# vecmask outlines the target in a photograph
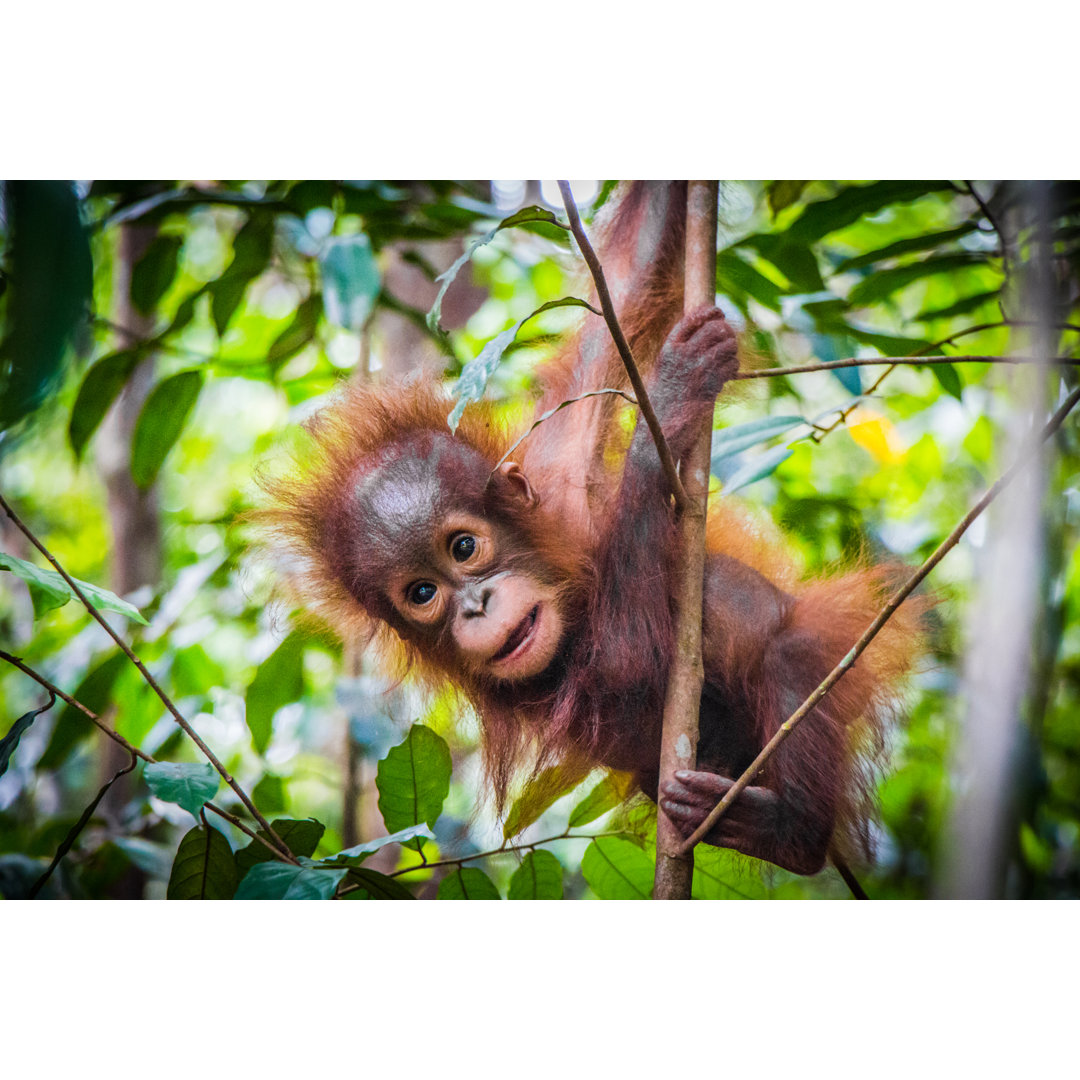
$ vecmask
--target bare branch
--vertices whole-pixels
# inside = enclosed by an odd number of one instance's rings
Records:
[[[963,181],[968,192],[977,204],[981,212],[998,236],[1001,250],[1002,270],[1007,283],[1011,276],[1011,263],[1008,237],[986,202],[979,194],[970,180]],[[1005,310],[999,299],[999,305],[1004,315]]]
[[[746,380],[868,366],[927,366],[960,363],[982,363],[1004,365],[1029,365],[1045,362],[1033,356],[968,355],[947,355],[861,358],[848,358],[831,361],[739,372],[732,376],[732,380]],[[1080,366],[1080,358],[1071,356],[1057,356],[1048,361],[1051,365],[1064,366]]]
[[[154,691],[178,724],[196,744],[210,763],[237,795],[254,818],[280,848],[281,852],[291,859],[291,853],[253,803],[250,798],[188,721],[182,715],[139,658],[123,640],[90,601],[76,583],[43,544],[21,520],[0,493],[0,507],[27,538],[57,571],[94,619],[99,623],[138,670],[146,682]]]
[[[665,692],[659,770],[660,783],[671,778],[677,770],[694,768],[699,734],[700,703],[704,679],[702,628],[706,527],[712,432],[712,409],[706,410],[692,446],[681,463],[681,477],[688,500],[679,519],[673,583],[675,649]],[[687,220],[684,261],[685,267],[684,311],[688,312],[715,302],[718,183],[714,181],[690,181],[687,193]],[[682,837],[677,825],[660,809],[657,821],[657,858],[653,899],[690,899],[694,861],[690,852],[682,849]]]
[[[1039,451],[1044,441],[1057,431],[1068,414],[1080,399],[1080,387],[1068,396],[1041,433],[989,489],[924,563],[896,592],[849,652],[795,712],[786,720],[753,761],[683,845],[684,850],[689,851],[708,833],[742,791],[747,787],[791,731],[825,696],[857,659],[901,604],[928,575],[957,543],[971,524]]]
[[[1011,320],[1006,318],[999,321],[974,325],[955,332],[914,352],[907,357],[882,358],[879,362],[888,363],[889,367],[875,381],[867,393],[872,395],[899,364],[912,363],[915,357],[921,357],[924,363],[931,358],[927,355],[963,337],[987,330],[1009,326],[1032,325],[1028,320]],[[843,410],[833,423],[810,438],[818,444],[828,434],[846,422],[856,406],[852,406]],[[1009,362],[998,357],[968,357],[952,356],[948,362],[983,361],[992,363]],[[1069,323],[1059,323],[1055,328],[1064,331],[1080,332],[1080,327]]]
[[[626,836],[625,832],[616,831],[596,833],[574,833],[568,829],[561,833],[535,841],[512,845],[506,842],[496,848],[455,858],[448,858],[437,861],[424,861],[394,871],[385,876],[393,878],[423,870],[430,870],[450,866],[460,866],[472,862],[500,855],[515,854],[525,851],[529,851],[560,840],[590,840],[612,836]],[[363,887],[360,883],[343,887],[339,892],[339,896]]]
[[[32,886],[28,894],[28,899],[35,899],[60,862],[71,848],[80,834],[91,819],[96,808],[114,783],[123,776],[133,771],[139,761],[137,755],[132,751],[129,764],[118,771],[101,787],[97,794],[65,836],[49,865]]]
[[[158,760],[132,744],[116,731],[108,726],[100,716],[56,686],[46,678],[14,656],[0,649],[0,658],[16,667],[44,688],[87,716],[105,735],[129,752],[148,763],[154,763]],[[205,807],[229,822],[250,838],[263,844],[280,861],[296,863],[295,859],[279,850],[265,837],[257,833],[236,816],[212,803],[207,803]]]
[[[130,744],[123,736],[113,730],[96,714],[16,657],[0,649],[0,658],[19,669],[47,690],[59,697],[70,706],[82,712],[107,736],[127,750],[147,762],[154,762],[154,758]]]
[[[506,452],[492,470],[489,476],[494,475],[502,464],[510,458],[514,452],[536,428],[565,407],[592,397],[604,395],[619,395],[632,404],[638,404],[637,400],[632,396],[624,391],[612,388],[604,388],[587,392],[566,400],[539,416]]]
[[[677,467],[652,406],[634,358],[617,318],[602,268],[582,225],[568,182],[559,180],[558,182],[572,231],[592,276],[604,316],[623,362],[643,416],[656,445],[663,470],[678,507],[685,510],[688,499],[679,477]]]

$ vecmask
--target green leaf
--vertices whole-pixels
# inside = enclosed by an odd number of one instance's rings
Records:
[[[1027,822],[1022,822],[1020,828],[1020,847],[1025,863],[1038,873],[1047,875],[1051,874],[1055,858],[1055,847],[1040,837]]]
[[[181,840],[172,868],[167,890],[167,900],[226,900],[232,898],[237,889],[238,877],[234,855],[225,836],[215,828],[199,825],[189,831]]]
[[[747,486],[772,474],[793,452],[789,447],[781,445],[754,456],[748,460],[725,479],[722,488],[724,495],[729,495]]]
[[[138,487],[146,490],[153,484],[166,457],[178,439],[202,388],[204,377],[201,372],[192,370],[179,373],[164,380],[156,385],[145,402],[136,423],[132,441],[131,474]]]
[[[788,229],[790,239],[806,243],[811,243],[864,217],[875,213],[894,203],[905,203],[931,193],[952,190],[949,181],[898,180],[894,181],[880,181],[866,185],[846,187],[833,197],[809,204]]]
[[[50,700],[46,705],[26,713],[17,719],[4,737],[0,741],[0,777],[6,772],[11,758],[18,745],[22,735],[28,730],[37,716],[51,708],[54,702]]]
[[[712,443],[712,455],[713,471],[715,472],[720,461],[734,456],[751,447],[767,441],[779,434],[799,425],[808,423],[803,417],[794,415],[765,417],[757,420],[735,425],[713,432]]]
[[[52,771],[62,765],[74,747],[85,740],[96,730],[95,726],[83,712],[70,705],[66,705],[58,717],[48,745],[37,766],[40,772]],[[89,671],[76,688],[72,696],[96,714],[102,713],[109,703],[114,684],[122,671],[129,662],[126,656],[118,650],[114,650],[96,666]]]
[[[547,302],[487,342],[479,354],[465,364],[455,388],[458,401],[448,419],[450,430],[455,431],[466,406],[482,397],[488,381],[498,367],[503,355],[514,339],[521,326],[528,320],[545,311],[561,307],[574,306],[592,309],[586,301],[575,297],[567,297]]]
[[[440,882],[436,898],[438,900],[501,900],[501,895],[493,882],[481,871],[475,868],[467,867],[448,875]]]
[[[717,260],[716,286],[718,291],[729,297],[745,310],[745,298],[750,297],[772,310],[779,312],[781,307],[781,297],[784,292],[782,288],[770,280],[739,255],[730,249],[720,253]]]
[[[877,249],[845,260],[837,265],[834,272],[841,273],[861,268],[891,258],[909,253],[934,249],[959,239],[975,230],[977,226],[973,220],[955,228],[924,234],[899,240]]]
[[[159,337],[163,339],[186,328],[194,316],[196,304],[203,296],[211,290],[211,283],[201,287],[193,293],[184,298],[178,305],[172,321],[169,326]]]
[[[803,191],[809,182],[805,180],[779,180],[773,182],[769,187],[767,199],[773,218],[789,206],[797,202]]]
[[[599,210],[608,200],[619,184],[618,180],[605,180],[602,185],[599,193],[596,199],[590,208],[590,214],[593,218]]]
[[[202,644],[196,642],[191,645],[177,650],[173,654],[170,674],[174,688],[178,696],[205,696],[211,687],[226,685],[227,676],[221,665],[207,653]]]
[[[997,301],[1000,296],[1000,290],[994,289],[963,298],[943,307],[935,309],[924,309],[915,316],[915,320],[923,322],[948,319],[956,316],[969,314]]]
[[[651,898],[655,869],[654,859],[631,841],[620,837],[597,837],[588,847],[581,861],[581,872],[597,896],[603,899],[627,899],[646,900]]]
[[[32,599],[35,618],[40,618],[49,611],[63,606],[75,595],[65,581],[57,572],[40,568],[31,563],[0,552],[0,567],[13,573],[27,584]]]
[[[259,863],[247,872],[235,894],[236,900],[332,900],[338,884],[348,872],[347,868],[335,869],[325,869],[292,865],[275,861]]]
[[[412,893],[396,879],[369,869],[362,868],[358,869],[350,868],[348,872],[348,884],[360,884],[362,887],[343,894],[342,899],[353,900],[411,900],[415,899]]]
[[[296,857],[312,857],[325,831],[325,826],[314,819],[274,819],[270,824],[276,834]],[[258,863],[276,860],[274,854],[260,840],[252,840],[249,844],[235,853],[238,871],[241,876],[245,875],[250,868]],[[257,835],[269,841],[266,830],[258,829]]]
[[[440,288],[426,319],[428,327],[435,333],[443,332],[440,321],[442,305],[446,293],[461,269],[472,257],[477,249],[491,242],[500,230],[506,228],[541,223],[558,227],[558,218],[549,210],[536,206],[528,206],[501,221],[488,232],[472,241],[464,253],[455,260],[450,267],[434,280],[440,283]]]
[[[125,854],[133,865],[140,869],[153,879],[168,882],[174,860],[174,853],[170,845],[147,840],[136,836],[114,836],[111,843]]]
[[[580,803],[572,810],[568,824],[570,828],[578,828],[595,820],[624,801],[633,787],[633,780],[629,773],[611,773],[598,783]]]
[[[285,362],[309,344],[314,338],[319,318],[322,312],[322,296],[316,293],[310,296],[299,305],[291,322],[277,337],[271,345],[266,358],[274,374],[283,366]]]
[[[508,895],[509,900],[563,900],[563,869],[557,858],[551,853],[545,850],[534,850],[528,854],[511,878]]]
[[[388,831],[394,833],[425,822],[432,828],[438,818],[449,789],[452,765],[450,751],[444,739],[423,724],[413,724],[404,741],[393,749],[378,763],[376,781],[379,792],[378,804]],[[420,851],[422,840],[418,837],[406,845]]]
[[[762,877],[761,864],[731,850],[699,844],[694,850],[694,869],[691,894],[693,899],[764,899],[769,895]]]
[[[251,797],[256,806],[265,814],[279,812],[285,810],[285,785],[282,777],[268,773],[263,776],[252,790]]]
[[[560,224],[559,220],[553,212],[543,207],[532,205],[523,208],[501,221],[497,228],[500,229],[524,225],[529,223],[542,222],[551,224],[561,228],[565,232],[565,227]]]
[[[69,341],[85,318],[92,291],[92,264],[87,235],[80,218],[79,200],[71,182],[40,181],[5,181],[5,235],[9,242],[5,268],[9,285],[5,298],[6,334],[0,344],[0,431],[23,420],[44,401],[63,375]]]
[[[435,281],[441,283],[438,292],[431,308],[428,312],[425,320],[428,327],[433,333],[444,333],[441,323],[442,304],[444,297],[460,270],[471,258],[476,249],[491,241],[498,231],[498,226],[488,232],[484,236],[473,241],[466,251],[455,260],[448,269],[438,276]]]
[[[555,765],[544,770],[527,784],[525,789],[512,805],[503,827],[504,838],[508,839],[518,834],[534,822],[555,802],[578,785],[582,778],[580,769],[567,769],[560,765]]]
[[[125,350],[107,355],[95,363],[86,373],[80,386],[72,411],[68,429],[69,441],[75,454],[79,458],[89,440],[126,384],[140,358],[140,353],[135,350]]]
[[[278,709],[300,698],[303,693],[303,653],[308,640],[305,634],[293,631],[259,667],[245,694],[246,720],[256,752],[264,754],[272,737],[272,720]]]
[[[159,762],[146,764],[144,771],[144,778],[153,795],[160,799],[177,804],[197,817],[207,801],[213,798],[219,787],[220,776],[210,764]]]
[[[736,246],[752,248],[779,270],[798,290],[808,293],[817,293],[825,290],[825,286],[816,257],[808,245],[790,242],[785,234],[756,234],[739,241]]]
[[[273,219],[268,213],[253,214],[234,238],[233,246],[234,256],[229,266],[218,280],[207,286],[212,295],[211,314],[219,337],[223,335],[249,284],[266,269],[272,256],[274,228]]]
[[[870,345],[884,355],[891,356],[909,356],[927,348],[931,343],[922,338],[914,338],[882,333],[865,329],[855,324],[842,324],[843,332],[862,344]],[[860,392],[862,385],[848,387],[853,394]],[[858,369],[852,368],[851,371],[858,373]]]
[[[418,838],[435,840],[434,834],[426,823],[420,823],[395,833],[364,842],[327,857],[320,861],[324,864],[348,861],[350,865],[357,865],[374,853],[391,844],[404,844],[409,841]]]
[[[177,272],[180,251],[183,245],[183,238],[179,236],[158,235],[133,267],[130,285],[130,297],[135,307],[144,314],[151,314],[174,280]]]
[[[327,319],[333,324],[352,330],[361,330],[366,323],[381,289],[381,277],[369,239],[364,233],[346,237],[336,237],[328,240],[319,257],[323,282],[324,302]]]
[[[31,563],[0,552],[0,569],[12,572],[27,584],[33,602],[35,617],[39,618],[44,614],[78,597],[60,574],[54,570],[41,568]],[[136,608],[109,591],[81,580],[73,578],[78,587],[97,610],[119,613],[143,625],[147,625],[147,621]]]
[[[852,306],[860,307],[879,302],[901,289],[925,277],[949,273],[962,268],[966,268],[986,262],[981,256],[967,253],[933,256],[918,262],[879,271],[866,277],[852,289],[848,299]]]
[[[934,376],[945,391],[959,401],[963,401],[963,386],[955,366],[951,364],[928,365]]]

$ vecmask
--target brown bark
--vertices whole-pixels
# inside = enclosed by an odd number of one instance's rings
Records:
[[[712,417],[710,413],[691,453],[680,463],[680,476],[688,500],[681,513],[676,589],[676,647],[666,693],[660,766],[661,785],[677,770],[695,768],[700,703],[704,674],[701,644],[706,513],[710,468]],[[718,184],[714,181],[691,181],[688,192],[684,312],[715,302],[716,251]],[[653,899],[690,899],[693,871],[692,851],[681,854],[682,836],[676,826],[658,808],[656,873]]]

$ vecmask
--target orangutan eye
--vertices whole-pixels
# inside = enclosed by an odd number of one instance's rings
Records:
[[[437,592],[436,586],[428,582],[415,582],[408,590],[407,595],[410,602],[418,606],[422,606],[428,604],[435,596]]]
[[[462,534],[455,539],[451,546],[451,552],[454,559],[459,562],[467,561],[473,554],[476,548],[476,542],[474,537],[466,534]]]

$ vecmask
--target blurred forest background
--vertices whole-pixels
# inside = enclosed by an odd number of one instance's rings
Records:
[[[7,182],[0,225],[0,497],[0,668],[0,896],[66,897],[641,898],[650,895],[655,808],[621,800],[619,780],[597,774],[549,805],[525,798],[498,822],[481,787],[475,721],[458,697],[393,684],[362,655],[297,627],[272,597],[267,571],[251,558],[240,516],[257,501],[256,472],[343,379],[388,379],[425,365],[453,379],[496,338],[485,394],[516,420],[530,417],[532,372],[580,310],[552,309],[499,336],[548,301],[587,294],[567,233],[525,207],[562,211],[553,182],[131,182]],[[808,572],[822,572],[864,551],[917,567],[953,529],[1079,381],[1069,359],[1080,356],[1080,183],[767,181],[722,183],[717,301],[746,334],[760,369],[870,357],[951,357],[950,363],[859,366],[748,380],[717,409],[713,483],[776,523]],[[1007,499],[976,521],[927,582],[936,598],[927,657],[913,674],[881,784],[876,863],[859,874],[871,898],[982,894],[1032,898],[1080,896],[1080,439],[1070,416]],[[848,890],[832,868],[809,880],[715,849],[697,848],[696,898],[846,897]],[[27,536],[34,535],[71,577],[106,591],[89,595],[237,786],[224,782],[160,697]],[[611,195],[611,182],[574,182],[587,219]],[[276,862],[251,806],[299,859]],[[1007,356],[1059,358],[1049,368],[989,362]],[[431,319],[442,273],[469,251]],[[1012,691],[985,696],[990,674],[1010,676]],[[81,703],[55,702],[31,672]],[[129,744],[106,738],[86,710]],[[987,885],[963,877],[970,858]]]

